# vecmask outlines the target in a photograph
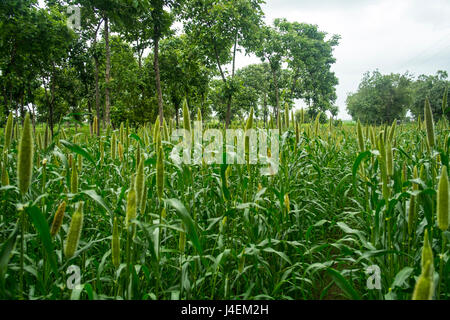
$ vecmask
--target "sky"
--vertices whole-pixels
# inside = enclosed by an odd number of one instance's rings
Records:
[[[365,72],[377,70],[384,74],[409,72],[416,76],[423,74],[434,74],[439,70],[444,70],[450,73],[450,0],[444,0],[281,0],[267,0],[263,7],[266,23],[271,24],[275,18],[285,18],[289,21],[293,21],[317,24],[320,30],[326,32],[330,35],[338,34],[342,37],[339,46],[335,48],[334,55],[337,60],[336,64],[332,68],[339,80],[337,91],[338,98],[336,103],[339,107],[339,118],[345,120],[352,118],[347,114],[345,101],[348,93],[357,91],[359,83]],[[252,63],[259,63],[259,59],[253,56],[246,56],[241,53],[237,60],[237,67],[243,67]],[[296,107],[300,108],[302,104],[299,100]]]
[[[320,30],[326,32],[330,35],[337,34],[341,36],[340,45],[334,49],[334,55],[337,61],[332,68],[339,80],[336,104],[340,110],[338,118],[345,120],[351,119],[347,112],[345,103],[348,93],[356,92],[364,73],[378,69],[383,74],[409,72],[416,76],[423,74],[434,74],[439,70],[444,70],[450,73],[450,0],[293,0],[267,0],[262,7],[265,14],[265,23],[272,24],[275,18],[285,18],[289,21],[294,21],[314,24],[318,25]],[[253,63],[261,63],[258,58],[240,53],[237,59],[236,67],[240,68]],[[296,109],[305,106],[301,101],[297,101]]]

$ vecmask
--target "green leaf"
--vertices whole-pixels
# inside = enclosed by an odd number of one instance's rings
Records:
[[[354,300],[361,300],[360,296],[349,282],[344,278],[340,272],[332,268],[328,268],[327,270],[328,274],[332,277],[335,282],[348,297]]]
[[[60,158],[61,161],[66,168],[68,168],[68,164],[67,157],[56,147],[54,151],[53,152],[54,155]]]
[[[231,251],[230,249],[227,249],[222,252],[216,257],[213,270],[214,272],[218,271],[218,267],[219,267],[222,261],[223,257],[225,257],[229,255]]]
[[[412,159],[410,155],[399,146],[398,146],[395,148],[403,154],[403,155],[409,159]]]
[[[91,155],[83,148],[76,144],[69,142],[65,140],[60,140],[60,143],[71,151],[81,156],[82,156],[93,164],[95,165],[95,162]]]
[[[359,236],[362,240],[364,238],[363,234],[361,231],[350,228],[346,223],[342,222],[339,222],[335,224],[345,233],[350,234],[355,234]]]
[[[148,227],[140,222],[141,221],[136,220],[135,222],[138,227],[142,230],[144,231],[144,235],[145,235],[149,243],[148,250],[150,250],[150,256],[155,263],[157,260],[157,251],[155,248],[155,244],[151,233],[153,232],[154,231],[149,232],[151,231],[148,229],[153,229],[152,227],[150,228],[146,228]]]
[[[147,166],[151,165],[154,166],[156,165],[156,157],[151,157],[147,159],[146,159],[144,163]]]
[[[393,254],[401,256],[401,255],[410,257],[411,258],[413,257],[411,256],[406,253],[400,251],[392,250],[372,250],[374,251],[370,251],[364,252],[356,262],[357,263],[358,263],[363,260],[366,259],[371,262],[371,260],[369,260],[369,258],[378,257],[390,254]]]
[[[101,196],[97,194],[95,190],[84,190],[86,191],[81,191],[80,194],[84,194],[88,196],[96,202],[102,207],[110,214],[112,215],[113,213],[111,209],[109,208],[104,200]]]
[[[226,181],[226,172],[228,165],[224,164],[222,165],[221,166],[221,172],[222,188],[223,196],[225,200],[231,200],[231,194],[227,186]]]
[[[13,232],[10,237],[6,240],[1,249],[0,254],[0,276],[4,277],[3,276],[3,275],[7,268],[10,258],[11,253],[14,249],[16,242],[17,237],[19,233],[19,229],[17,225],[16,226]]]
[[[56,257],[52,240],[50,233],[50,228],[40,209],[35,206],[27,207],[26,206],[25,210],[31,219],[32,222],[38,232],[47,254],[50,265],[55,274],[57,274],[58,270],[56,261]]]
[[[448,87],[446,87],[443,98],[442,107],[443,113],[445,114],[449,111],[449,107],[447,107],[448,91]]]
[[[15,186],[9,185],[7,186],[1,187],[0,190],[1,192],[6,191],[13,190],[17,192],[18,193],[19,193],[19,189]]]
[[[326,223],[330,223],[329,222],[328,220],[321,220],[315,224],[314,223],[314,227],[318,227],[322,226]]]
[[[84,286],[84,290],[85,290],[88,296],[88,299],[92,301],[93,300],[95,300],[95,292],[94,292],[92,287],[91,284],[87,283]]]
[[[266,248],[264,248],[263,251],[265,252],[277,254],[279,256],[289,264],[291,264],[291,262],[287,255],[285,253],[277,251],[270,247]]]
[[[360,153],[354,163],[352,171],[353,179],[354,185],[356,181],[356,175],[362,161],[367,157],[371,155],[371,151],[365,151],[367,152]]]
[[[195,224],[189,213],[183,204],[177,199],[169,199],[165,200],[165,202],[175,209],[182,220],[187,230],[187,233],[190,239],[197,250],[201,255],[203,253],[202,249],[197,233],[196,229]]]
[[[145,146],[143,141],[142,140],[137,134],[133,133],[129,136],[138,142],[141,146],[141,148],[144,148]]]
[[[392,289],[393,288],[397,287],[404,288],[408,285],[407,282],[414,270],[414,268],[409,267],[405,267],[399,272],[397,274],[392,285]]]

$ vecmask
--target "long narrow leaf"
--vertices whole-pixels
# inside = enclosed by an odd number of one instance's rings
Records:
[[[349,282],[344,278],[340,272],[332,268],[328,268],[327,271],[331,277],[332,277],[335,282],[343,291],[348,297],[354,300],[361,300],[360,296]]]
[[[60,140],[60,143],[71,151],[83,157],[95,165],[95,162],[93,158],[85,149],[78,145],[67,141],[65,140]]]
[[[56,273],[58,272],[57,268],[56,257],[48,223],[39,209],[35,206],[32,206],[25,209],[37,231],[38,231],[40,238],[43,244],[48,257],[48,261],[49,261],[53,271]]]
[[[191,217],[189,213],[183,204],[177,199],[167,199],[169,200],[165,200],[165,202],[175,209],[181,219],[186,227],[188,235],[193,244],[200,254],[202,254],[202,249],[198,236],[195,225],[195,223]]]

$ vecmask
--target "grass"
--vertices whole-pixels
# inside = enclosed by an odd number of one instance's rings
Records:
[[[31,186],[22,197],[16,183],[18,139],[13,137],[10,146],[3,151],[8,157],[2,164],[8,173],[10,184],[0,187],[0,298],[5,299],[375,299],[411,299],[417,279],[422,274],[421,255],[425,231],[429,232],[435,267],[433,281],[441,284],[432,297],[444,300],[449,296],[448,230],[437,229],[436,201],[440,172],[444,165],[448,168],[448,125],[440,120],[435,126],[436,145],[429,148],[425,126],[416,123],[398,126],[392,135],[382,133],[391,127],[376,127],[374,136],[386,139],[383,144],[392,147],[393,167],[390,176],[380,175],[380,143],[372,140],[366,127],[362,128],[365,149],[361,151],[355,124],[332,127],[321,125],[315,134],[315,124],[302,124],[297,141],[295,128],[283,129],[280,170],[276,176],[260,176],[260,166],[234,165],[176,165],[168,158],[173,145],[166,141],[157,144],[149,127],[128,128],[128,136],[113,131],[123,147],[123,159],[111,156],[112,134],[103,129],[101,137],[91,136],[88,127],[65,129],[66,140],[56,133],[46,150],[36,142]],[[132,178],[138,172],[137,157],[143,156],[145,189],[143,193],[145,205],[136,205],[137,215],[128,229],[125,225]],[[63,254],[72,218],[80,203],[84,203],[81,235],[73,256],[69,258]],[[61,228],[54,237],[50,237],[50,227],[63,200],[67,204]],[[79,266],[81,273],[80,288],[69,289],[67,269],[73,265]],[[367,286],[370,275],[366,270],[372,266],[379,266],[381,290],[370,290]],[[163,153],[163,190],[157,174],[158,156],[154,145],[161,145]],[[414,218],[408,221],[409,203],[412,196],[416,197]],[[73,172],[80,164],[77,177],[77,193],[71,193]],[[40,125],[36,131],[41,138],[46,130]],[[420,172],[418,179],[413,177],[414,167]],[[115,238],[114,261],[112,252],[113,234]],[[2,132],[0,142],[6,139]]]

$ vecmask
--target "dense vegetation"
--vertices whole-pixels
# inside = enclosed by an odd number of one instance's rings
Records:
[[[397,74],[384,75],[377,71],[370,74],[369,72],[365,74],[356,93],[350,94],[347,98],[347,109],[349,113],[355,120],[359,119],[365,123],[375,124],[392,123],[395,119],[400,120],[411,120],[412,117],[418,119],[421,115],[423,111],[423,106],[427,98],[431,102],[433,115],[437,118],[445,116],[449,119],[450,103],[442,104],[445,95],[446,97],[450,84],[447,71],[438,71],[436,75],[421,75],[416,79],[411,75],[407,73],[403,75]]]
[[[287,117],[281,124],[280,170],[275,176],[260,175],[261,165],[177,164],[168,157],[174,145],[169,140],[174,121],[160,129],[159,123],[134,128],[122,123],[119,130],[91,134],[86,127],[77,133],[71,127],[61,126],[52,138],[49,130],[38,129],[34,138],[28,115],[22,128],[11,117],[1,137],[4,142],[2,168],[0,239],[2,243],[0,261],[1,298],[52,299],[244,299],[411,299],[413,294],[416,299],[447,299],[449,290],[448,237],[448,122],[443,120],[434,125],[429,104],[425,113],[425,121],[401,126],[347,126],[321,125],[318,118],[308,125]],[[67,268],[73,265],[81,267],[81,286],[70,290],[67,286]],[[379,267],[379,287],[369,287],[369,271]],[[189,112],[185,103],[184,127],[190,130]],[[262,127],[249,119],[245,128]]]
[[[0,141],[1,145],[0,230],[0,299],[439,299],[447,300],[450,292],[448,174],[449,167],[448,74],[441,70],[434,76],[365,74],[358,91],[347,98],[347,107],[357,124],[344,124],[333,119],[337,114],[333,50],[339,43],[339,35],[330,36],[316,26],[277,18],[271,26],[263,24],[262,0],[77,0],[69,1],[47,0],[43,8],[34,0],[12,0],[0,2]],[[250,164],[250,139],[222,141],[225,146],[245,144],[245,153],[214,151],[228,161],[239,155],[247,160],[245,164],[176,163],[172,156],[180,137],[173,137],[179,127],[188,131],[182,138],[195,136],[194,114],[202,132],[232,128],[281,136],[271,142],[268,159],[279,164],[279,171],[270,175],[261,173],[264,163]],[[262,62],[236,70],[238,50],[259,57]],[[68,28],[68,5],[80,8],[80,25]],[[297,99],[305,101],[307,109],[293,110]],[[409,110],[415,119],[404,121]],[[207,153],[206,145],[200,145],[200,153]]]
[[[338,35],[329,36],[317,26],[278,19],[270,27],[263,23],[262,0],[202,1],[167,0],[149,1],[99,0],[45,1],[46,7],[39,7],[36,0],[13,0],[0,3],[0,120],[3,125],[12,109],[23,118],[28,110],[35,121],[48,123],[53,133],[55,124],[69,114],[76,114],[79,120],[88,119],[91,124],[96,115],[102,128],[111,123],[116,129],[121,122],[128,120],[132,123],[154,122],[157,115],[179,119],[184,98],[192,111],[200,106],[205,119],[216,115],[228,125],[234,120],[242,119],[254,107],[256,115],[269,121],[269,114],[275,115],[288,104],[291,110],[295,99],[303,99],[309,107],[309,113],[314,117],[320,112],[329,110],[336,116],[338,109],[335,105],[337,78],[330,68],[334,62],[333,50],[340,40]],[[235,69],[238,50],[261,58],[261,63],[238,70]],[[76,15],[69,5],[79,8],[79,22]],[[72,29],[66,26],[67,22],[76,22]]]

